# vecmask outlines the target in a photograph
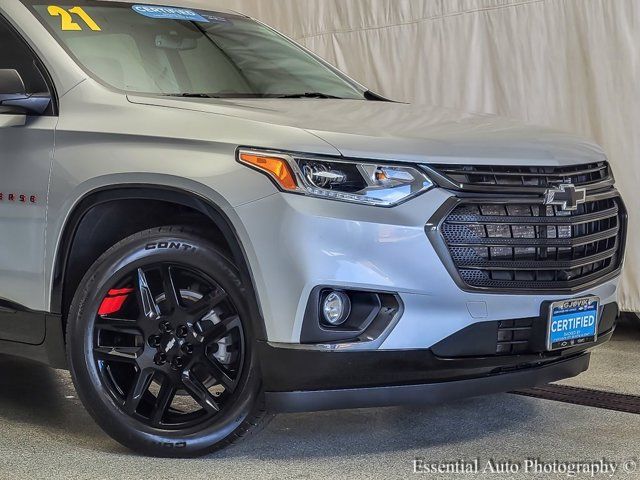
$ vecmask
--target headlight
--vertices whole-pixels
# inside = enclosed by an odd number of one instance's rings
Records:
[[[433,187],[431,180],[420,170],[411,166],[327,159],[279,153],[240,149],[238,153],[239,161],[270,176],[279,187],[285,191],[341,201],[388,207],[396,205],[420,194]]]

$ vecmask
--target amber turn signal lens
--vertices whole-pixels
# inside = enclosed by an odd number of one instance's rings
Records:
[[[246,153],[240,153],[240,159],[242,162],[255,167],[267,173],[275,179],[279,183],[281,187],[287,190],[295,190],[297,187],[297,183],[289,165],[286,160],[280,158],[257,155]]]

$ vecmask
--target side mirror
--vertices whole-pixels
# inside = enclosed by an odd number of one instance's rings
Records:
[[[46,110],[51,102],[51,98],[48,93],[38,94],[28,94],[24,83],[18,71],[14,69],[0,69],[0,116],[11,115],[43,114]],[[5,126],[3,120],[0,117],[0,127]]]
[[[0,69],[0,96],[8,95],[21,96],[26,96],[26,88],[21,76],[16,69]]]

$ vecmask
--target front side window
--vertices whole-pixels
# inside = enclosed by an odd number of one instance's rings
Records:
[[[40,94],[49,92],[45,79],[40,70],[37,60],[28,46],[18,35],[8,23],[5,19],[0,16],[0,51],[0,70],[8,69],[15,70],[19,73],[22,78],[27,94]]]
[[[278,33],[244,16],[177,7],[98,1],[78,1],[53,5],[33,0],[23,0],[36,16],[84,69],[103,83],[122,91],[164,95],[197,95],[219,97],[262,98],[311,95],[364,100],[364,92]]]

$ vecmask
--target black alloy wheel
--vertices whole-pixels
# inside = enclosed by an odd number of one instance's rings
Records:
[[[237,310],[224,290],[211,279],[190,267],[167,263],[155,263],[138,268],[108,292],[101,304],[94,327],[93,357],[103,383],[126,414],[152,426],[172,429],[188,427],[216,416],[233,393],[242,370],[245,349],[244,332]],[[187,401],[178,402],[185,395],[198,404],[199,409],[189,408]],[[152,386],[157,390],[155,395],[151,392]]]
[[[69,360],[73,378],[80,397],[88,410],[105,431],[125,445],[147,454],[162,456],[189,456],[200,455],[232,443],[268,417],[263,410],[260,383],[251,341],[253,337],[245,290],[234,266],[211,245],[187,228],[166,227],[137,234],[124,240],[104,254],[90,269],[74,299],[68,320],[67,337]]]

